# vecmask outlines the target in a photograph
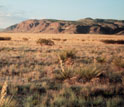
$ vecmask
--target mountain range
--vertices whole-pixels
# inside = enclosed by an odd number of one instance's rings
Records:
[[[50,19],[45,19],[39,20],[33,19],[24,21],[18,24],[13,25],[5,29],[4,28],[4,32],[15,32],[32,33],[52,33],[56,34],[60,33],[77,34],[115,34],[124,35],[124,20],[105,19],[100,19],[84,18],[86,19],[82,19],[75,21],[58,20]]]

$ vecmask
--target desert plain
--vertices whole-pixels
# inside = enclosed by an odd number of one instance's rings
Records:
[[[106,107],[104,106],[111,107],[123,107],[124,83],[124,36],[118,35],[111,35],[89,34],[52,34],[30,33],[0,33],[0,37],[10,37],[10,40],[0,40],[0,84],[1,90],[3,85],[6,81],[8,85],[8,97],[13,96],[9,105],[12,107]],[[44,40],[53,41],[51,45],[39,42],[37,40]]]

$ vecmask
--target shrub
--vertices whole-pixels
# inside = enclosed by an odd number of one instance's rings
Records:
[[[24,41],[28,41],[28,38],[23,38]]]
[[[67,39],[63,39],[63,41],[67,41]]]
[[[108,44],[124,44],[124,40],[101,40],[101,42]]]
[[[62,40],[58,38],[53,38],[52,40],[58,41]]]
[[[9,40],[11,40],[11,37],[0,37],[0,41]]]
[[[54,43],[52,40],[48,39],[38,39],[37,42],[39,44],[42,46],[43,45],[47,45],[51,46],[55,44]]]

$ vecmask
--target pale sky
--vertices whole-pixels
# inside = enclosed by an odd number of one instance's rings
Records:
[[[27,19],[53,19],[72,20],[77,20],[88,17],[95,18],[115,19],[119,19],[124,20],[124,0],[0,0],[0,28],[4,28]]]

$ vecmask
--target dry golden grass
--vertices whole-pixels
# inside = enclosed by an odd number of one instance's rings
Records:
[[[57,55],[63,51],[64,50],[76,50],[76,57],[78,57],[74,59],[74,63],[71,67],[77,68],[84,65],[89,64],[95,63],[95,62],[99,63],[104,58],[106,64],[115,66],[111,64],[113,60],[117,57],[121,57],[123,58],[124,51],[123,44],[106,44],[100,41],[107,40],[124,40],[123,36],[111,35],[99,35],[91,34],[93,35],[88,34],[84,35],[84,34],[77,35],[79,34],[48,34],[18,33],[0,33],[0,37],[9,37],[13,40],[7,41],[0,41],[0,72],[1,70],[0,75],[3,77],[0,81],[2,84],[4,80],[8,79],[10,82],[23,84],[31,81],[35,81],[42,77],[46,76],[50,78],[53,78],[54,73],[53,72],[59,69],[58,59]],[[48,39],[54,41],[55,45],[51,46],[52,47],[46,46],[47,45],[42,46],[36,43],[40,38],[43,39]],[[32,72],[38,75],[35,76],[31,75],[30,75]],[[66,63],[64,66],[67,67]],[[98,61],[98,58],[102,58],[100,59]],[[26,38],[26,42],[25,40],[24,38]]]
[[[122,96],[124,95],[124,50],[124,44],[108,44],[101,41],[107,40],[111,40],[116,41],[124,40],[123,36],[111,35],[92,35],[88,34],[84,35],[72,34],[56,34],[20,33],[0,33],[0,37],[11,37],[11,41],[0,41],[0,84],[2,84],[7,80],[9,84],[13,85],[8,87],[10,95],[15,95],[12,101],[11,105],[20,104],[22,107],[29,106],[33,107],[38,106],[66,106],[73,106],[71,105],[78,106],[89,106],[104,107],[113,104],[113,105],[121,107],[124,103]],[[54,41],[54,45],[50,46],[37,44],[37,41],[40,39],[50,40]],[[66,61],[64,61],[60,56],[58,59],[58,55],[62,55]],[[76,52],[71,51],[75,50]],[[69,55],[65,54],[69,53]]]

